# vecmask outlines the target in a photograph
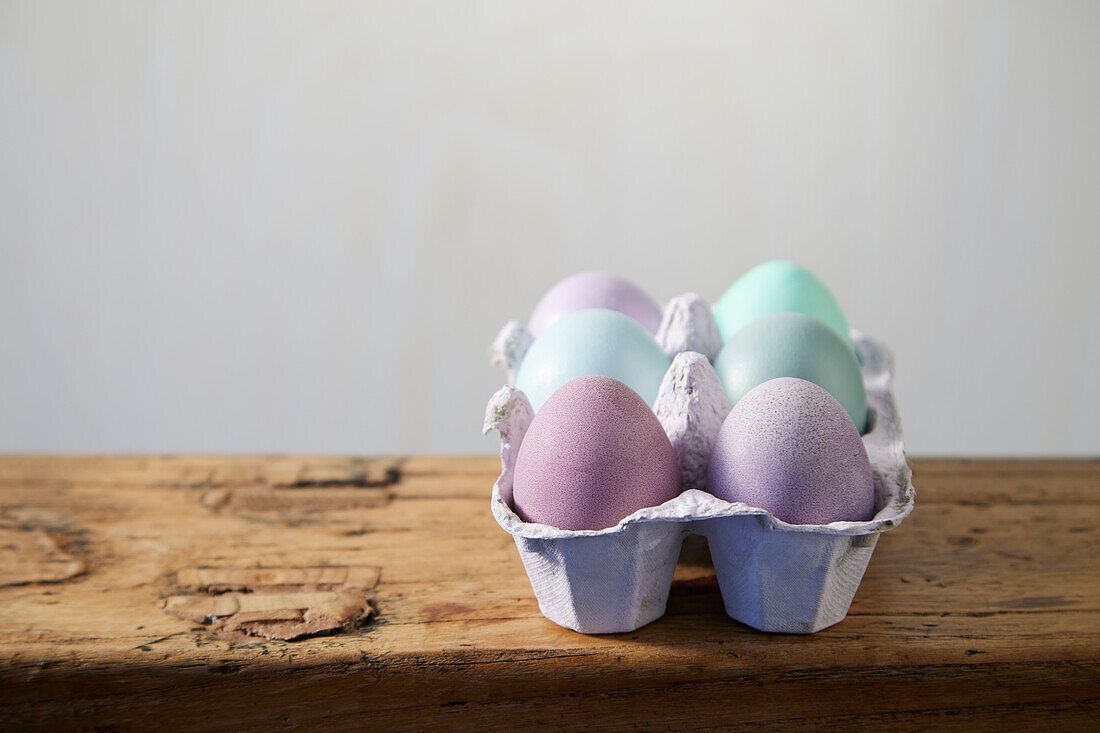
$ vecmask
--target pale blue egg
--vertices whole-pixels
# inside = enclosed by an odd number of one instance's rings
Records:
[[[714,365],[732,405],[756,386],[779,377],[792,377],[812,382],[828,391],[846,411],[859,431],[864,432],[867,419],[867,398],[861,372],[855,354],[834,330],[818,319],[799,313],[777,313],[759,318],[738,331],[722,349]]]
[[[655,402],[661,382],[671,363],[670,359],[660,348],[650,333],[635,320],[619,312],[603,309],[585,309],[565,315],[546,329],[532,344],[520,365],[516,378],[516,387],[523,391],[534,409],[538,410],[550,395],[566,383],[581,376],[602,375],[619,380],[635,391],[651,406]]]

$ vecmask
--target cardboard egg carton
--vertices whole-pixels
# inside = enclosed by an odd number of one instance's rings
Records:
[[[691,293],[668,303],[656,340],[673,359],[653,407],[676,453],[684,492],[662,505],[638,510],[612,527],[600,530],[566,530],[520,520],[511,507],[515,458],[534,413],[524,393],[508,384],[495,393],[488,404],[484,430],[500,432],[502,472],[492,489],[491,509],[499,525],[513,536],[543,614],[555,623],[582,633],[629,632],[663,616],[683,540],[690,534],[706,536],[728,616],[767,632],[812,633],[844,619],[881,533],[898,525],[912,510],[915,498],[892,387],[893,360],[885,346],[852,330],[868,399],[870,423],[863,439],[874,474],[875,514],[871,521],[792,526],[764,510],[719,499],[705,492],[707,466],[720,426],[731,408],[711,363],[722,345],[707,302]],[[507,367],[510,382],[532,339],[521,324],[514,321],[505,326],[492,347],[493,362]]]

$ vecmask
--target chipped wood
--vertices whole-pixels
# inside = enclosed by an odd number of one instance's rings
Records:
[[[210,624],[210,633],[217,638],[233,641],[251,637],[260,637],[271,640],[290,641],[354,629],[368,622],[375,612],[373,604],[361,591],[335,591],[318,593],[250,594],[236,594],[211,597],[170,597],[166,604],[166,611],[184,619]]]
[[[170,719],[212,731],[259,727],[357,728],[366,723],[386,729],[498,727],[554,729],[754,727],[841,729],[873,725],[892,729],[1041,727],[1096,728],[1100,701],[1100,461],[913,460],[918,509],[902,526],[882,537],[846,621],[810,637],[769,636],[726,618],[704,543],[691,541],[682,554],[665,617],[631,634],[585,638],[542,619],[511,540],[491,519],[487,496],[500,467],[496,457],[345,458],[317,456],[9,456],[0,458],[0,517],[25,540],[45,536],[89,571],[66,579],[0,587],[0,712],[10,728],[150,728]],[[359,493],[387,495],[384,502],[364,502]],[[357,613],[374,621],[345,626]]]
[[[220,567],[186,568],[177,572],[176,581],[179,586],[207,593],[209,595],[174,595],[165,599],[165,611],[182,619],[209,624],[211,633],[221,638],[233,638],[250,635],[287,641],[352,629],[366,623],[374,613],[374,607],[366,591],[375,587],[380,577],[380,569],[376,567],[325,566],[308,568],[283,567],[233,568]]]
[[[0,527],[0,586],[22,585],[36,583],[55,583],[75,577],[86,570],[84,563],[62,551],[46,532],[40,529],[21,529]]]

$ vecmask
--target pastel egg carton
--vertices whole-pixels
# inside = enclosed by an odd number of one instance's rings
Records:
[[[913,509],[915,497],[892,386],[893,358],[882,344],[852,330],[868,400],[869,424],[863,439],[874,474],[875,516],[865,522],[836,522],[825,525],[791,525],[776,518],[765,510],[722,500],[706,493],[706,470],[716,437],[730,406],[711,362],[722,346],[709,304],[697,295],[687,294],[668,302],[656,340],[672,360],[653,407],[675,450],[684,491],[663,505],[638,510],[612,527],[600,530],[566,530],[521,520],[511,508],[515,459],[534,412],[524,393],[510,384],[532,338],[521,324],[512,320],[500,332],[491,349],[493,363],[507,368],[510,382],[493,395],[487,407],[484,430],[500,432],[502,472],[492,489],[491,509],[499,525],[513,536],[543,614],[559,625],[588,634],[629,632],[663,616],[683,541],[692,533],[706,537],[726,611],[731,618],[766,632],[813,633],[844,619],[867,567],[880,534],[898,525]]]

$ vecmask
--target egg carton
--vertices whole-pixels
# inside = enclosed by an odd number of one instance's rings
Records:
[[[507,384],[494,394],[487,407],[484,432],[500,432],[502,472],[492,489],[491,509],[499,525],[513,537],[544,616],[560,625],[585,634],[629,632],[663,616],[683,540],[692,533],[706,537],[728,616],[764,632],[813,633],[844,619],[868,564],[880,534],[898,525],[912,511],[915,498],[893,391],[893,359],[884,345],[852,330],[868,399],[869,425],[863,439],[873,471],[876,515],[869,521],[806,525],[789,525],[763,509],[727,502],[706,493],[706,469],[717,434],[730,407],[711,362],[721,345],[708,304],[691,293],[669,302],[656,340],[673,359],[653,407],[675,450],[684,492],[664,504],[638,510],[612,527],[600,530],[566,530],[521,520],[511,508],[515,458],[534,413],[523,391]],[[532,338],[517,321],[503,328],[493,347],[493,361],[508,368],[511,380]]]

